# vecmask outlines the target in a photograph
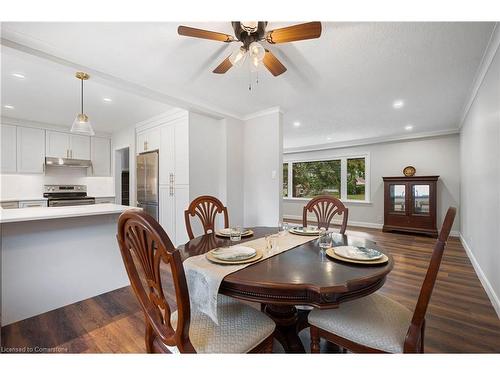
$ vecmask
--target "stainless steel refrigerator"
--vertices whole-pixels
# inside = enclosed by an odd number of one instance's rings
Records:
[[[158,197],[159,199],[158,188],[158,174],[159,158],[158,151],[153,151],[151,152],[147,152],[137,155],[137,206],[141,208],[146,212],[152,216],[158,221],[159,212]]]

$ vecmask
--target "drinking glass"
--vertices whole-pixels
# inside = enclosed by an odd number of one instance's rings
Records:
[[[280,235],[284,235],[289,229],[289,224],[286,222],[279,222],[278,227],[278,232]]]
[[[276,235],[275,234],[273,235],[269,235],[265,237],[266,241],[266,250],[268,255],[272,255],[278,248],[278,239]]]
[[[322,231],[320,232],[319,241],[319,247],[323,250],[321,251],[325,251],[332,246],[333,241],[331,235],[326,231]]]
[[[230,228],[230,240],[234,242],[239,241],[241,240],[242,228],[243,227],[237,226]]]

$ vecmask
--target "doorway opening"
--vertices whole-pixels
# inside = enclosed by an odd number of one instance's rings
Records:
[[[126,205],[130,205],[130,192],[129,185],[130,187],[129,159],[130,155],[129,151],[129,147],[126,148],[115,150],[115,190],[116,200],[118,204]]]

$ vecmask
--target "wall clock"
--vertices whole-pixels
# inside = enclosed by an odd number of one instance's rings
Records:
[[[415,175],[416,171],[415,167],[411,166],[408,166],[403,169],[403,174],[407,177],[411,177]]]

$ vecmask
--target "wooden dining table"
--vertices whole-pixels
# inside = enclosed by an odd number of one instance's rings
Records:
[[[263,311],[276,322],[275,337],[288,353],[305,353],[304,347],[297,333],[307,326],[307,311],[296,306],[309,306],[321,309],[336,309],[341,303],[367,296],[382,287],[388,274],[393,268],[393,257],[374,242],[366,239],[333,233],[333,246],[349,245],[362,246],[376,249],[385,253],[389,259],[387,263],[382,265],[358,265],[332,259],[320,250],[317,237],[312,237],[309,242],[250,265],[226,276],[220,285],[219,293],[246,301],[260,303]],[[229,244],[230,240],[211,233],[195,238],[179,248],[183,261],[189,257],[203,254],[215,248]],[[278,233],[278,228],[266,227],[254,227],[252,236],[242,238],[240,243]]]

